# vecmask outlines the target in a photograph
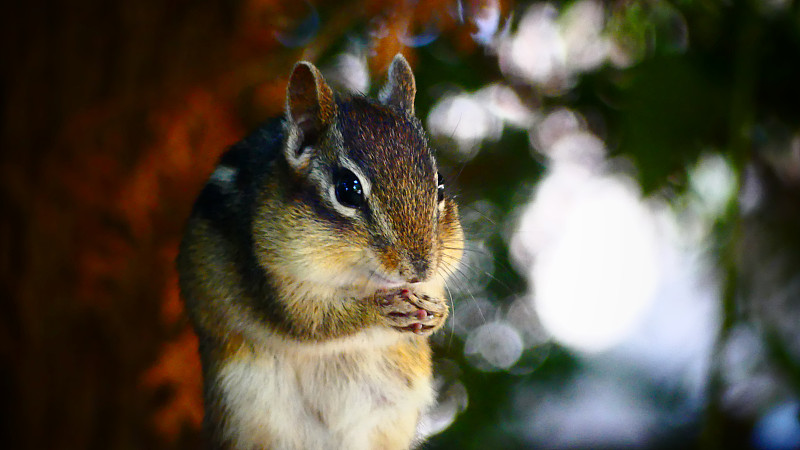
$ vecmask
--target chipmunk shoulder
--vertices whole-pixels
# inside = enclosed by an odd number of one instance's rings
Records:
[[[390,65],[388,80],[377,100],[357,95],[335,95],[314,65],[303,61],[294,67],[287,87],[286,116],[264,125],[225,153],[197,199],[182,241],[177,262],[181,289],[192,324],[199,337],[204,376],[205,426],[213,446],[220,448],[333,449],[406,449],[418,444],[417,424],[434,399],[428,336],[442,326],[449,311],[443,287],[460,260],[463,240],[456,204],[448,194],[420,122],[414,116],[415,81],[407,61],[399,54]]]

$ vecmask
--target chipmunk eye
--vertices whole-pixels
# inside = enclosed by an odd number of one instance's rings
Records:
[[[444,192],[445,190],[443,178],[441,174],[442,173],[437,172],[437,200],[440,204],[444,199]]]
[[[362,185],[357,176],[349,170],[345,169],[340,169],[334,176],[334,188],[337,201],[344,206],[352,208],[356,208],[362,205],[364,201]]]

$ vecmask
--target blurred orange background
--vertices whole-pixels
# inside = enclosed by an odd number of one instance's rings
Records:
[[[308,14],[309,4],[266,0],[177,2],[142,1],[108,2],[98,0],[72,1],[26,1],[6,5],[0,19],[3,77],[2,157],[0,181],[3,297],[0,309],[1,393],[4,398],[4,436],[12,438],[11,448],[173,448],[198,446],[202,415],[200,365],[194,336],[183,313],[173,262],[182,230],[194,198],[222,151],[261,121],[282,112],[286,79],[293,63],[301,59],[313,60],[357,20],[371,19],[371,26],[392,30],[410,27],[446,3],[433,1],[394,7],[392,2],[376,0],[325,5],[330,17],[310,43],[292,48],[278,43],[282,30],[291,30]],[[370,66],[377,76],[402,45],[391,33],[372,33]],[[467,53],[473,45],[466,28],[453,36]]]

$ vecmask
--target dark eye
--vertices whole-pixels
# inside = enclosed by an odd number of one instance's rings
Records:
[[[362,186],[357,176],[349,170],[345,169],[339,169],[334,176],[334,185],[336,200],[345,207],[356,208],[362,205],[364,201]]]
[[[445,191],[444,182],[441,173],[437,172],[437,200],[440,204],[444,199],[444,195]]]

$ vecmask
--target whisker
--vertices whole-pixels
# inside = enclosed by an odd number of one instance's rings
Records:
[[[484,213],[479,210],[479,209],[469,206],[470,205],[462,206],[461,205],[459,206],[461,210],[468,210],[476,213],[489,222],[493,225],[497,226],[498,224],[492,219]]]
[[[474,248],[468,248],[446,247],[442,247],[443,249],[450,250],[455,250],[467,252],[474,252],[480,254],[490,255],[493,253],[489,252],[491,251]]]
[[[483,311],[481,307],[478,303],[471,289],[466,291],[464,291],[472,300],[479,313],[481,317],[482,322],[485,324],[487,320],[483,313]],[[455,272],[448,270],[452,268],[445,268],[445,270],[449,276],[453,276],[457,273],[463,277],[466,281],[466,274],[460,271],[460,268],[454,267]],[[455,313],[455,308],[455,307],[453,302],[453,309]],[[455,319],[455,314],[454,315],[454,321]],[[454,323],[453,328],[454,330]]]
[[[451,327],[449,339],[447,346],[448,352],[452,348],[453,336],[455,333],[455,309],[454,300],[451,292],[448,286],[447,279],[446,277],[443,284],[449,300],[452,313],[450,316],[451,318]]]
[[[511,294],[515,291],[507,284],[494,275],[494,273],[474,267],[464,263],[464,260],[457,261],[452,257],[448,255],[443,255],[443,260],[448,260],[448,262],[458,262],[457,270],[463,277],[465,281],[468,279],[468,275],[476,276],[480,277],[484,276],[488,277],[490,281],[498,283],[504,289],[506,294]],[[506,270],[512,270],[508,264],[500,263],[501,266],[505,266]],[[472,274],[466,274],[461,269],[470,271]],[[496,264],[499,262],[495,261],[493,262]]]
[[[461,264],[459,265],[454,265],[451,269],[450,276],[459,276],[461,279],[461,281],[468,284],[470,279],[480,274],[479,270],[472,267]],[[471,271],[471,273],[466,273],[467,270]]]

